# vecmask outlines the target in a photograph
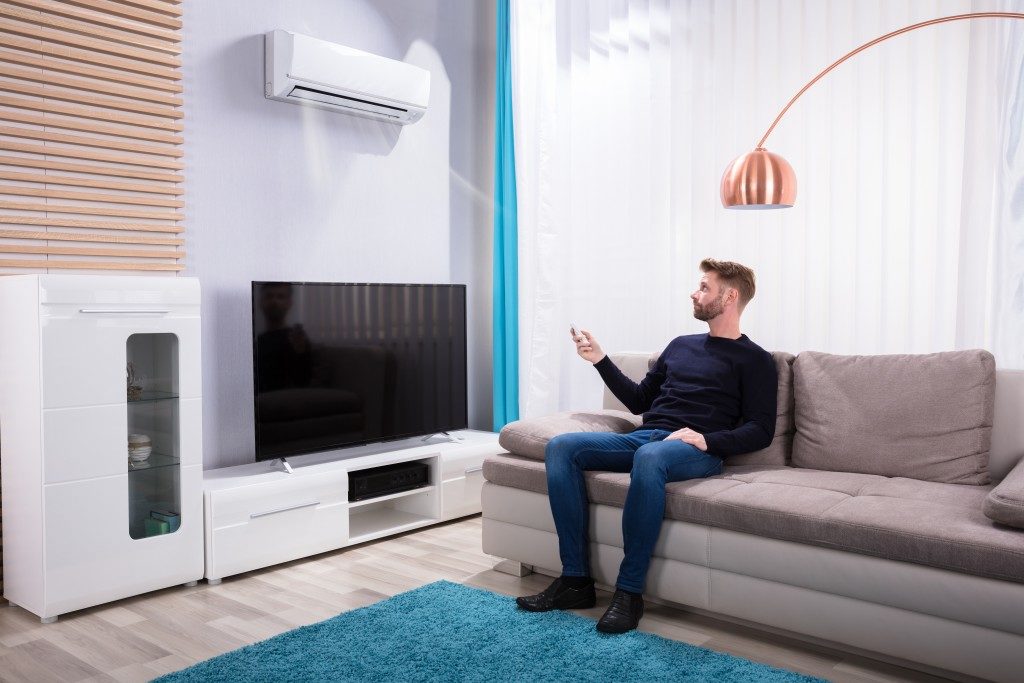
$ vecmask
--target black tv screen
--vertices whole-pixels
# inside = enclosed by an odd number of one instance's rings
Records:
[[[354,445],[467,428],[466,323],[466,285],[362,284],[277,282],[252,282],[256,460],[261,460],[322,451]]]

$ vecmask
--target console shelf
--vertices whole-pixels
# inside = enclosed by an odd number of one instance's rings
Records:
[[[294,473],[288,474],[268,462],[204,472],[204,516],[206,528],[206,578],[214,583],[227,576],[389,536],[466,515],[480,513],[481,464],[485,456],[503,452],[494,433],[468,430],[456,433],[462,440],[452,442],[439,438],[368,445],[336,452],[288,458]],[[353,502],[348,501],[349,473],[405,462],[423,462],[428,468],[428,486]]]
[[[382,502],[410,496],[419,495],[435,490],[437,486],[426,486],[414,489],[386,495],[349,503],[350,510],[365,506],[371,506]]]
[[[395,534],[437,522],[437,519],[393,509],[387,508],[378,510],[363,510],[350,515],[349,522],[349,544],[356,544]]]

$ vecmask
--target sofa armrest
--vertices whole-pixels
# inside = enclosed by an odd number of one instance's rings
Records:
[[[499,433],[499,444],[509,452],[538,460],[544,460],[545,450],[548,441],[556,435],[573,432],[608,432],[623,433],[632,431],[642,424],[642,418],[623,411],[606,409],[592,412],[565,412],[534,418],[523,419],[507,424]]]
[[[1020,528],[1024,528],[1024,458],[1022,458],[1000,483],[990,492],[985,501],[983,508],[984,514],[995,521],[1003,524]]]

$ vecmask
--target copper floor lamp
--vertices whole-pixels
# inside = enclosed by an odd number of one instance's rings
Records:
[[[859,53],[894,36],[935,24],[978,18],[993,18],[1024,19],[1024,13],[996,12],[979,12],[941,17],[907,26],[881,36],[856,48],[840,58],[818,74],[794,95],[776,117],[753,150],[733,160],[726,169],[721,180],[721,199],[724,207],[732,209],[772,209],[793,207],[796,196],[796,176],[790,164],[780,155],[770,152],[763,147],[765,141],[788,110],[803,93],[839,65]]]

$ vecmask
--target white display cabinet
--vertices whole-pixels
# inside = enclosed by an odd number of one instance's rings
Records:
[[[4,597],[49,622],[60,614],[144,592],[197,581],[203,573],[201,390],[199,284],[194,278],[58,275],[20,275],[0,278],[0,458],[4,520]]]

